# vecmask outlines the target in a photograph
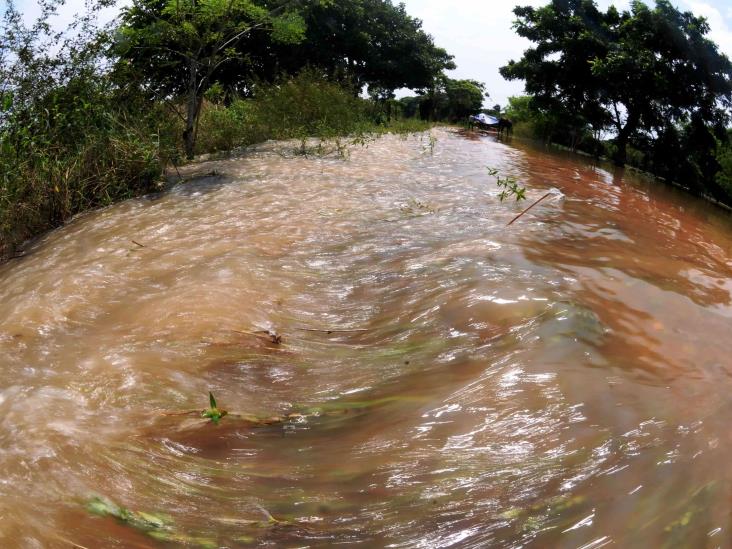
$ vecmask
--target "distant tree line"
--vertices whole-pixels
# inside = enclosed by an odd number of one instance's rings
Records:
[[[424,120],[443,121],[463,121],[469,116],[481,112],[485,95],[485,85],[478,81],[467,79],[459,80],[441,76],[433,81],[432,86],[421,91],[420,95],[401,98],[399,102],[400,113],[408,118],[419,117]]]

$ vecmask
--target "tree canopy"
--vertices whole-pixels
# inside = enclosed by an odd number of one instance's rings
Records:
[[[403,5],[394,6],[389,0],[192,0],[137,0],[124,11],[114,50],[119,57],[118,70],[135,72],[152,95],[158,98],[186,98],[185,137],[187,156],[193,155],[196,124],[205,92],[216,82],[231,93],[246,94],[256,80],[275,80],[281,73],[294,74],[306,66],[321,70],[325,75],[349,84],[357,93],[365,85],[379,89],[387,98],[396,88],[428,88],[444,69],[454,68],[451,55],[434,45],[432,38],[421,29],[421,22],[407,14]]]
[[[688,12],[681,12],[667,0],[658,0],[654,9],[637,0],[633,2],[629,10],[620,12],[612,6],[605,12],[600,11],[593,0],[553,0],[542,8],[518,7],[513,10],[517,17],[514,26],[518,34],[534,42],[535,46],[527,50],[520,60],[510,62],[500,70],[504,78],[525,80],[527,93],[531,95],[534,107],[567,118],[575,126],[589,124],[594,130],[611,129],[615,135],[617,164],[625,163],[628,140],[641,134],[653,139],[675,124],[700,124],[721,135],[732,98],[732,64],[707,37],[709,26],[705,19]]]
[[[293,43],[301,41],[304,33],[304,20],[295,10],[299,3],[291,1],[270,2],[267,7],[250,0],[136,0],[123,14],[114,50],[119,57],[121,66],[133,68],[156,97],[178,96],[186,99],[186,112],[184,137],[187,157],[192,158],[195,139],[195,130],[204,94],[220,75],[230,67],[247,62],[246,56],[237,48],[244,37],[253,34],[264,34],[274,42]]]
[[[293,74],[305,66],[317,67],[329,76],[348,84],[359,91],[365,86],[382,89],[385,95],[399,88],[428,89],[444,70],[456,68],[451,55],[435,45],[431,36],[423,31],[421,21],[408,15],[403,4],[393,5],[391,0],[339,0],[334,2],[305,2],[299,12],[305,23],[304,39],[296,45],[252,37],[241,43],[242,54],[246,53],[252,62],[251,68],[255,76],[271,80],[282,72]]]
[[[451,79],[443,75],[436,79],[432,87],[421,95],[414,97],[405,97],[399,100],[404,115],[408,117],[419,115],[422,119],[439,120],[464,120],[470,115],[479,113],[482,109],[485,92],[485,85],[481,82],[468,79]]]

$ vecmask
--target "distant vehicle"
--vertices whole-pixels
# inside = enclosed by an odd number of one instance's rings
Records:
[[[500,119],[493,116],[482,113],[475,115],[471,115],[469,118],[469,127],[476,126],[480,129],[487,130],[497,130],[499,138],[503,134],[510,136],[512,133],[513,125],[510,120],[502,117]]]
[[[476,115],[471,115],[469,118],[469,122],[478,126],[479,127],[488,127],[494,129],[496,129],[499,124],[499,119],[493,116],[482,113]]]

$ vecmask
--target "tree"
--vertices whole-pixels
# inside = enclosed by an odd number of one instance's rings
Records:
[[[557,0],[543,8],[517,7],[514,11],[518,18],[514,25],[517,33],[536,43],[536,47],[526,51],[523,58],[517,62],[511,61],[499,70],[506,79],[524,79],[526,91],[531,97],[531,110],[542,114],[546,120],[553,118],[569,122],[568,134],[579,134],[585,126],[602,127],[607,122],[599,108],[599,83],[593,76],[589,60],[604,56],[607,48],[603,37],[607,35],[606,22],[592,0]]]
[[[463,119],[470,115],[481,112],[484,97],[488,96],[485,92],[485,85],[480,82],[468,79],[462,80],[450,79],[443,74],[434,80],[434,85],[424,93],[416,97],[409,97],[400,99],[403,114],[407,117],[411,117],[417,114],[424,120],[456,120]]]
[[[250,0],[136,0],[123,13],[113,52],[119,57],[119,70],[123,71],[131,69],[139,75],[144,85],[151,95],[160,99],[185,98],[184,134],[185,152],[189,159],[193,158],[196,136],[196,129],[204,94],[220,75],[235,66],[248,63],[245,53],[236,48],[243,39],[251,35],[268,36],[273,42],[296,43],[303,39],[305,28],[303,18],[294,10],[299,4],[292,0],[273,2],[261,5]]]
[[[507,79],[523,79],[536,107],[554,112],[563,117],[574,117],[573,126],[589,125],[595,130],[609,128],[614,131],[616,147],[615,162],[625,164],[629,140],[643,132],[651,137],[667,126],[670,121],[683,124],[696,119],[717,128],[728,118],[725,111],[732,100],[732,64],[706,36],[709,31],[707,21],[688,12],[680,12],[666,0],[658,0],[654,9],[637,0],[631,4],[631,9],[620,13],[612,6],[604,13],[598,10],[593,0],[554,0],[543,8],[517,7],[514,11],[517,17],[514,26],[518,34],[534,42],[536,46],[527,50],[519,61],[511,61],[500,70]]]
[[[402,98],[398,100],[401,105],[401,109],[402,115],[406,118],[412,118],[418,115],[420,111],[420,106],[421,96],[408,96]]]
[[[446,78],[444,89],[447,99],[447,112],[442,116],[455,120],[467,118],[467,116],[479,113],[482,107],[485,90],[485,84],[472,80],[457,80]]]
[[[391,0],[339,0],[327,3],[306,3],[300,11],[306,26],[303,40],[296,45],[273,41],[253,35],[241,43],[241,51],[251,57],[253,76],[271,81],[283,72],[293,74],[306,65],[319,68],[328,76],[352,87],[355,93],[360,93],[364,86],[377,90],[381,98],[389,98],[394,90],[401,88],[428,90],[444,70],[456,68],[451,55],[435,45],[431,36],[423,31],[421,21],[408,15],[403,4],[393,5]]]

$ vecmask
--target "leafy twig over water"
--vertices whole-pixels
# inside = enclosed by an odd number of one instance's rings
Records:
[[[502,201],[511,196],[515,196],[517,202],[526,199],[525,193],[527,188],[519,186],[516,178],[512,176],[502,177],[496,168],[488,168],[489,175],[496,178],[496,183],[498,187],[503,189],[499,195],[499,199]]]

